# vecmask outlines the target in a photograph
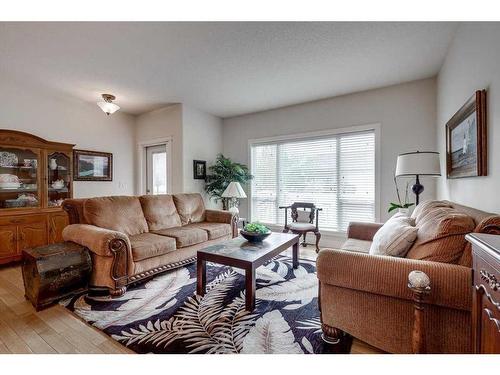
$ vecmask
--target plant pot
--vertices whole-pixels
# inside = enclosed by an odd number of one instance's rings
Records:
[[[271,231],[268,231],[270,232],[264,234],[255,232],[249,232],[242,230],[241,229],[240,233],[247,241],[252,242],[261,242],[271,234]]]
[[[410,210],[409,208],[398,208],[398,213],[405,214],[403,215],[409,216]]]

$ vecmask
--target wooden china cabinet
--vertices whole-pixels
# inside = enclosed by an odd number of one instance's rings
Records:
[[[72,161],[74,145],[47,141],[39,137],[19,131],[0,129],[0,264],[20,260],[23,249],[60,242],[62,241],[62,230],[68,223],[68,215],[61,209],[61,204],[64,199],[72,197]]]

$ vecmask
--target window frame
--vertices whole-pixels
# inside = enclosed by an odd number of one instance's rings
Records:
[[[250,174],[253,174],[252,147],[256,145],[270,144],[296,140],[304,140],[332,136],[343,134],[356,133],[366,131],[374,131],[375,145],[375,200],[374,204],[375,208],[375,222],[380,222],[381,213],[380,212],[380,158],[380,143],[381,123],[370,124],[337,128],[325,130],[301,133],[296,133],[262,138],[248,139],[248,162]],[[253,220],[252,205],[252,187],[248,192],[248,217],[251,222]],[[327,234],[332,234],[345,235],[345,231],[321,230],[321,232]],[[277,224],[271,224],[270,226],[277,229],[282,227]]]

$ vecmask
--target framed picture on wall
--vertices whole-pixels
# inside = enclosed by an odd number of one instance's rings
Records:
[[[74,181],[112,181],[113,175],[113,154],[111,153],[93,151],[83,150],[74,150],[73,158],[74,168]]]
[[[206,178],[206,161],[198,160],[193,160],[193,177],[194,179],[198,179],[205,180]]]
[[[458,178],[480,176],[487,176],[487,133],[486,110],[486,90],[478,90],[455,114],[446,124],[447,178]]]

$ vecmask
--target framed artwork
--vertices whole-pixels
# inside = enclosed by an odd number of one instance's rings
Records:
[[[206,178],[206,161],[198,160],[193,160],[193,177],[194,179],[198,179],[205,180]]]
[[[73,158],[74,166],[74,181],[112,181],[113,175],[113,154],[111,153],[93,151],[83,150],[74,150]]]
[[[481,176],[487,176],[487,133],[486,110],[486,90],[478,90],[455,114],[446,125],[446,144],[447,178],[457,178]]]

